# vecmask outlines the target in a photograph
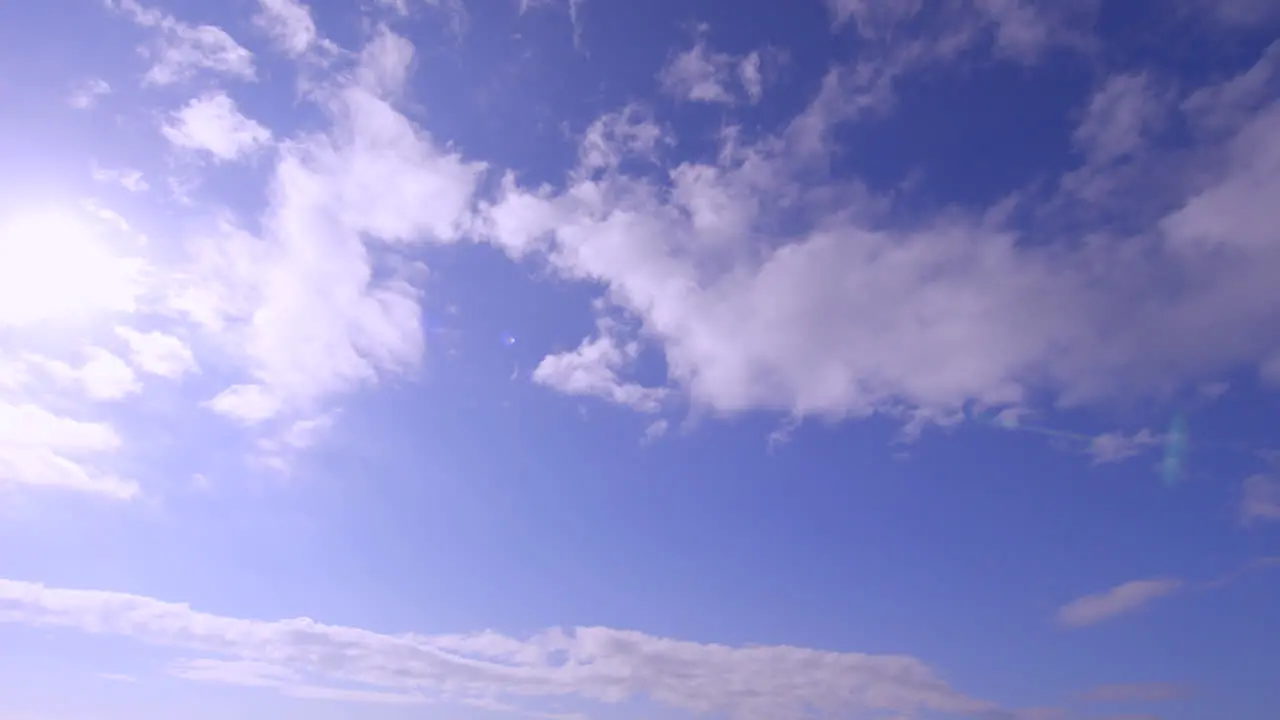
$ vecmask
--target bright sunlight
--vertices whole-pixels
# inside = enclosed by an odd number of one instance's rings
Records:
[[[27,326],[43,322],[75,320],[100,312],[132,310],[139,285],[140,261],[117,256],[103,235],[102,228],[78,212],[64,209],[44,209],[33,212],[21,212],[0,220],[0,326]]]

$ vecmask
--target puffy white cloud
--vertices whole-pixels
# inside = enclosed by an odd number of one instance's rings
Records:
[[[1243,485],[1243,492],[1240,513],[1241,521],[1247,525],[1262,522],[1271,522],[1280,521],[1280,481],[1274,477],[1258,473],[1246,479]]]
[[[162,127],[162,134],[177,147],[207,152],[219,161],[231,161],[239,159],[270,143],[273,134],[268,128],[242,114],[233,100],[223,92],[210,92],[193,99],[180,109],[172,113],[169,119]]]
[[[252,53],[240,45],[221,28],[209,25],[191,26],[160,10],[144,6],[134,0],[106,0],[106,4],[126,14],[137,24],[157,31],[156,40],[144,49],[152,64],[145,77],[146,83],[165,85],[186,80],[202,70],[246,80],[254,80],[256,73]]]
[[[59,382],[77,386],[91,399],[101,401],[118,400],[139,392],[142,387],[133,370],[118,356],[102,348],[92,347],[85,349],[86,361],[78,367],[59,360],[35,356],[29,360]]]
[[[656,412],[665,393],[663,388],[650,388],[619,380],[617,372],[636,360],[640,346],[634,342],[620,343],[607,326],[603,326],[595,338],[586,340],[574,350],[545,357],[535,369],[532,376],[534,381],[570,395],[593,396],[643,412]]]
[[[308,6],[298,0],[259,0],[260,11],[254,16],[254,22],[272,36],[285,52],[298,57],[308,51],[317,42],[317,29]]]
[[[230,386],[207,402],[206,406],[215,412],[250,425],[258,424],[274,416],[280,411],[282,403],[279,398],[260,385],[252,384]]]
[[[99,98],[111,93],[112,89],[108,82],[100,78],[91,78],[77,85],[68,98],[67,103],[75,109],[87,109],[96,104]]]
[[[1168,206],[1160,223],[1132,236],[1094,235],[1085,242],[1044,243],[1012,221],[1008,202],[972,213],[954,209],[892,222],[892,198],[870,194],[854,181],[823,177],[822,168],[832,148],[831,128],[880,108],[896,77],[924,60],[905,51],[899,59],[866,73],[841,68],[831,72],[814,102],[777,136],[744,146],[729,133],[716,163],[680,163],[655,182],[650,171],[630,175],[620,170],[622,157],[658,158],[651,150],[669,141],[656,121],[606,117],[600,127],[642,128],[644,132],[586,134],[579,164],[562,190],[522,189],[508,179],[478,226],[482,235],[517,257],[537,252],[565,277],[599,285],[611,312],[622,310],[639,322],[638,339],[664,351],[670,384],[688,393],[695,405],[722,413],[762,409],[835,418],[885,412],[913,417],[952,417],[969,402],[985,407],[1017,406],[1044,389],[1068,406],[1121,396],[1155,396],[1249,362],[1260,363],[1280,349],[1280,329],[1271,321],[1280,305],[1273,289],[1280,253],[1268,234],[1280,221],[1267,197],[1280,196],[1280,109],[1268,107],[1247,114],[1238,131],[1203,149],[1204,166],[1190,170],[1188,192]],[[1104,157],[1115,157],[1138,142],[1128,111],[1101,112],[1115,121],[1094,123],[1080,137]],[[618,379],[617,354],[598,351],[599,374],[586,373],[584,352],[570,355],[574,376]]]
[[[1103,592],[1078,598],[1061,607],[1056,617],[1059,623],[1068,627],[1081,627],[1093,625],[1122,614],[1133,612],[1155,600],[1173,593],[1183,586],[1183,581],[1172,578],[1151,579],[1131,581],[1118,585]]]
[[[189,346],[179,338],[159,331],[142,332],[124,326],[116,328],[116,333],[129,345],[132,363],[144,372],[168,378],[176,378],[198,369],[194,356]]]
[[[641,696],[667,708],[753,720],[805,717],[815,709],[834,715],[947,713],[965,716],[999,712],[993,704],[957,692],[920,659],[904,655],[880,655],[775,646],[736,647],[662,638],[638,632],[604,628],[550,629],[525,640],[489,631],[470,635],[389,635],[302,618],[271,622],[214,615],[180,604],[116,592],[57,589],[26,582],[0,580],[0,622],[131,637],[137,641],[211,656],[175,665],[174,674],[195,680],[276,688],[288,694],[310,697],[381,702],[445,701],[518,703],[537,699],[586,700],[618,704]]]
[[[172,305],[200,323],[242,358],[255,383],[276,401],[239,414],[261,419],[270,409],[307,408],[324,396],[376,381],[380,374],[414,369],[424,349],[418,289],[397,273],[374,272],[375,254],[393,260],[399,247],[427,241],[448,242],[458,238],[467,224],[474,190],[484,166],[464,161],[456,152],[442,150],[393,106],[413,59],[413,46],[384,28],[376,32],[348,80],[316,90],[334,125],[329,132],[296,139],[280,149],[259,238],[227,225],[192,244],[194,262],[173,285]]]
[[[135,482],[102,472],[85,463],[83,456],[101,455],[118,449],[121,442],[114,430],[106,424],[80,421],[54,414],[46,409],[32,404],[16,404],[0,401],[0,485],[22,485],[75,491],[118,499],[128,499],[138,495],[139,489]]]

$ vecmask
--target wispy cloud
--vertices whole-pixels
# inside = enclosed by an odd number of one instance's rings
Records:
[[[254,23],[267,32],[286,53],[295,56],[299,56],[310,50],[317,40],[317,29],[309,7],[298,0],[258,0],[260,9],[254,17]]]
[[[1244,480],[1240,511],[1241,522],[1246,525],[1252,525],[1257,523],[1280,521],[1280,479],[1264,474],[1256,474]]]
[[[191,680],[275,688],[287,694],[324,699],[377,702],[457,702],[555,698],[617,703],[644,696],[673,709],[743,718],[800,716],[807,708],[820,707],[844,714],[899,714],[944,713],[974,715],[997,710],[992,703],[970,697],[950,687],[925,662],[910,656],[836,652],[777,646],[736,647],[685,641],[608,628],[551,629],[525,639],[489,632],[465,635],[389,635],[356,628],[329,625],[303,618],[270,622],[212,615],[181,604],[117,592],[57,589],[27,582],[0,580],[1,622],[123,636],[145,643],[211,656],[176,663],[173,673]]]
[[[138,25],[154,29],[157,34],[153,42],[143,47],[152,64],[145,77],[147,84],[166,85],[188,80],[201,70],[249,81],[257,77],[252,53],[240,45],[221,28],[210,25],[191,26],[158,9],[145,6],[134,0],[106,0],[107,5],[127,15]]]
[[[1147,429],[1143,429],[1131,435],[1127,435],[1121,432],[1114,432],[1103,434],[1093,438],[1088,447],[1088,452],[1095,464],[1115,463],[1131,458],[1150,448],[1160,445],[1163,441],[1161,437]]]
[[[112,89],[108,82],[100,78],[91,78],[77,85],[68,98],[67,103],[75,109],[86,109],[95,105],[100,98],[111,93]]]
[[[1179,590],[1184,584],[1181,580],[1170,578],[1157,578],[1123,583],[1103,592],[1078,598],[1065,605],[1058,611],[1057,620],[1062,625],[1075,628],[1093,625],[1120,615],[1137,611],[1153,601]]]
[[[1193,686],[1177,683],[1155,682],[1153,683],[1127,683],[1103,685],[1093,688],[1082,695],[1082,699],[1092,702],[1161,702],[1185,699],[1192,696],[1195,690]]]
[[[144,178],[142,172],[135,169],[125,168],[109,169],[95,166],[92,171],[92,176],[95,181],[118,185],[131,192],[143,192],[149,189],[149,185]]]

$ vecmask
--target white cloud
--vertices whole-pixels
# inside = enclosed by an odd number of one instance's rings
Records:
[[[401,274],[374,271],[375,257],[393,258],[400,248],[427,241],[448,242],[461,237],[483,165],[465,162],[456,152],[444,151],[393,107],[389,98],[399,95],[413,59],[413,47],[404,39],[382,28],[365,48],[350,80],[316,90],[334,125],[328,134],[313,134],[283,145],[275,169],[260,238],[226,225],[192,244],[194,263],[174,285],[171,304],[191,317],[242,358],[255,384],[276,401],[272,408],[309,408],[322,397],[376,381],[383,374],[414,370],[424,350],[418,290]],[[263,417],[268,409],[257,404],[250,417]]]
[[[76,491],[118,499],[128,499],[138,495],[139,489],[135,482],[96,470],[78,458],[87,455],[99,455],[117,450],[122,442],[112,428],[106,424],[79,421],[57,415],[36,405],[0,402],[0,484],[19,485]]]
[[[1094,94],[1073,137],[1077,146],[1086,156],[1091,164],[1103,164],[1121,159],[1142,149],[1150,133],[1165,117],[1164,107],[1165,103],[1151,79],[1144,73],[1130,73],[1110,76]]]
[[[298,56],[308,51],[317,42],[317,30],[309,7],[298,0],[258,0],[260,9],[254,17],[255,24],[266,31],[289,55]]]
[[[1057,619],[1060,624],[1069,627],[1081,627],[1093,625],[1122,614],[1133,612],[1155,600],[1173,593],[1184,585],[1181,580],[1170,578],[1159,578],[1126,582],[1103,592],[1079,598],[1063,606],[1058,612]]]
[[[223,92],[210,92],[190,101],[180,109],[172,113],[169,120],[162,126],[162,133],[171,143],[181,148],[206,151],[219,161],[231,161],[239,159],[270,143],[272,135],[269,129],[242,114],[233,100]]]
[[[281,410],[281,401],[260,385],[251,384],[247,385],[236,385],[229,387],[207,402],[206,406],[215,412],[251,425],[260,423],[276,415]]]
[[[922,4],[921,0],[899,0],[888,2],[881,0],[825,0],[831,16],[834,28],[840,28],[852,20],[856,25],[860,33],[869,37],[881,37],[897,25],[911,18],[920,11]]]
[[[91,78],[79,84],[72,92],[67,101],[70,106],[76,109],[88,109],[97,103],[98,99],[111,93],[112,89],[108,82],[100,78]]]
[[[128,15],[137,25],[155,29],[158,35],[154,43],[145,49],[145,54],[153,62],[144,79],[150,84],[165,85],[187,80],[202,70],[246,80],[255,80],[256,73],[252,53],[240,45],[221,28],[209,25],[191,26],[157,9],[144,6],[134,0],[106,0],[107,5]]]
[[[43,370],[60,383],[78,386],[91,399],[101,401],[119,400],[141,391],[142,387],[133,370],[121,358],[103,348],[91,347],[85,350],[86,361],[77,367],[62,361],[36,356],[30,357],[30,362]]]
[[[698,39],[694,46],[688,50],[674,55],[660,73],[659,78],[664,90],[674,96],[696,102],[731,104],[735,101],[734,94],[726,87],[732,79],[736,61],[731,55],[710,51],[702,37]]]
[[[135,169],[125,168],[114,169],[95,167],[91,170],[94,181],[119,185],[130,192],[142,192],[149,189],[149,185],[145,180],[141,171]]]
[[[651,388],[619,380],[617,373],[636,360],[640,346],[634,342],[620,343],[608,327],[603,325],[595,338],[586,340],[574,350],[545,357],[534,370],[532,377],[535,382],[571,395],[598,397],[643,412],[657,412],[666,391],[661,388]]]
[[[470,635],[388,635],[355,628],[328,625],[305,618],[270,622],[211,615],[185,605],[115,592],[55,589],[32,583],[0,579],[0,622],[125,636],[146,643],[210,656],[176,664],[174,674],[194,680],[268,687],[306,697],[385,702],[441,701],[518,703],[538,699],[585,700],[615,704],[643,696],[662,706],[694,713],[723,715],[743,720],[801,718],[817,707],[836,715],[945,713],[971,715],[998,711],[994,705],[954,690],[921,660],[905,655],[878,655],[776,646],[735,647],[691,642],[605,628],[550,629],[524,640],[489,631]]]
[[[667,420],[663,419],[659,419],[648,425],[644,433],[643,440],[647,443],[654,442],[666,435],[669,428],[669,424]]]
[[[759,102],[763,95],[766,78],[766,61],[771,64],[777,59],[778,53],[755,51],[743,56],[739,56],[711,50],[702,34],[707,29],[703,27],[691,48],[670,56],[658,76],[663,91],[671,96],[692,102],[715,103],[730,105],[740,102],[743,98],[752,103]]]
[[[1193,190],[1156,226],[1130,237],[1094,236],[1086,242],[1046,243],[1011,223],[1009,203],[969,213],[954,208],[934,216],[913,213],[910,224],[892,221],[893,198],[870,193],[853,181],[820,178],[833,149],[831,129],[880,107],[886,82],[922,60],[908,55],[868,76],[848,69],[832,72],[814,102],[777,136],[744,146],[730,133],[716,163],[681,163],[653,181],[651,168],[628,176],[617,160],[629,154],[628,136],[587,135],[579,164],[562,191],[524,190],[508,180],[478,226],[482,235],[517,257],[536,252],[564,277],[598,285],[609,312],[624,311],[639,323],[636,338],[663,350],[670,384],[686,392],[695,405],[721,414],[763,409],[799,416],[847,417],[883,412],[904,417],[952,417],[971,401],[995,409],[1023,405],[1032,394],[1047,391],[1065,406],[1112,398],[1157,396],[1247,363],[1260,363],[1280,348],[1274,279],[1280,271],[1280,247],[1270,240],[1279,217],[1280,169],[1268,161],[1280,147],[1280,106],[1258,111],[1221,145],[1205,148],[1203,165],[1188,170]],[[588,373],[583,353],[571,355],[573,375],[606,379],[595,387],[627,383],[610,352],[598,352],[599,373]],[[1085,133],[1110,158],[1134,141],[1129,123]],[[650,118],[647,148],[666,137]],[[1170,276],[1189,280],[1170,286]]]
[[[1087,450],[1092,457],[1095,464],[1101,464],[1118,462],[1136,456],[1147,449],[1161,444],[1162,438],[1147,429],[1143,429],[1132,435],[1126,435],[1120,432],[1107,433],[1093,438]]]
[[[751,102],[757,103],[763,98],[764,84],[764,77],[762,73],[762,57],[760,51],[753,51],[740,60],[738,66],[739,78]]]
[[[331,430],[336,420],[335,414],[328,413],[317,417],[296,421],[290,425],[281,438],[281,442],[286,446],[297,449],[305,449],[314,446],[322,436]]]
[[[116,333],[129,345],[132,363],[144,372],[168,378],[176,378],[198,369],[194,356],[189,346],[178,338],[168,334],[156,331],[143,332],[122,326],[116,328]]]
[[[1243,494],[1240,512],[1241,521],[1247,525],[1262,522],[1280,521],[1280,480],[1270,476],[1259,474],[1247,478],[1243,485]]]

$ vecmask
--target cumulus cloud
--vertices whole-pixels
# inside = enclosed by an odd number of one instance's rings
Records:
[[[206,406],[215,412],[250,425],[258,424],[276,415],[282,407],[280,399],[261,386],[254,384],[243,384],[229,387],[207,402]]]
[[[144,643],[206,656],[176,663],[173,674],[193,680],[275,688],[290,695],[379,702],[482,702],[517,703],[542,699],[583,700],[615,704],[643,697],[671,709],[751,720],[804,717],[815,709],[841,716],[866,713],[910,715],[940,713],[966,716],[997,712],[995,705],[956,691],[920,659],[904,655],[880,655],[775,646],[737,647],[691,642],[608,628],[551,629],[524,639],[488,631],[469,635],[389,635],[356,628],[328,625],[309,619],[260,621],[208,614],[185,605],[116,592],[58,589],[20,581],[0,580],[0,622],[130,637]]]
[[[233,100],[223,92],[210,92],[193,99],[184,106],[171,114],[168,120],[162,127],[162,134],[175,146],[185,149],[208,152],[216,161],[233,161],[246,156],[270,142],[273,135],[269,129],[242,114]]]
[[[110,453],[120,448],[121,440],[110,426],[100,423],[81,421],[55,414],[46,409],[33,404],[0,401],[0,487],[7,485],[29,486],[74,491],[118,499],[130,499],[140,493],[137,483],[97,469],[87,462],[94,457]]]
[[[85,350],[86,360],[78,367],[59,360],[36,356],[30,357],[30,362],[44,371],[58,382],[80,388],[90,399],[102,401],[119,400],[140,391],[142,387],[133,370],[118,356],[102,348],[90,347]]]
[[[144,372],[172,379],[196,370],[197,366],[194,356],[189,346],[179,338],[159,331],[150,331],[144,332],[123,326],[116,328],[116,333],[129,345],[133,365]]]
[[[585,340],[574,350],[545,357],[534,370],[532,377],[535,382],[571,395],[596,397],[643,412],[656,412],[665,394],[665,389],[645,387],[635,383],[622,382],[617,373],[634,362],[639,352],[639,344],[635,342],[620,342],[607,325],[602,325],[600,332],[596,337]]]
[[[240,45],[221,28],[210,25],[191,26],[158,9],[147,7],[134,0],[106,0],[107,5],[127,15],[138,25],[154,29],[157,35],[154,42],[144,47],[144,52],[152,64],[145,77],[147,84],[166,85],[188,80],[201,70],[249,81],[255,79],[256,72],[252,53]]]
[[[77,85],[68,98],[67,102],[74,109],[88,109],[97,103],[98,99],[111,93],[112,89],[108,82],[100,78],[91,78]]]
[[[835,127],[878,109],[894,77],[924,61],[908,54],[870,74],[838,69],[829,74],[813,103],[779,134],[745,146],[728,133],[717,161],[667,166],[663,177],[621,171],[620,157],[640,157],[656,164],[659,155],[633,151],[669,142],[656,121],[622,123],[646,134],[587,133],[579,165],[560,192],[505,183],[479,225],[481,235],[520,258],[536,251],[562,276],[599,285],[611,312],[621,310],[638,321],[638,340],[656,345],[665,354],[669,383],[686,392],[696,405],[724,414],[765,408],[798,416],[849,417],[881,412],[910,417],[952,417],[970,402],[989,407],[1021,406],[1034,392],[1049,391],[1063,405],[1080,405],[1105,398],[1153,396],[1273,354],[1280,345],[1280,329],[1271,321],[1280,303],[1272,288],[1280,257],[1268,234],[1278,221],[1270,197],[1280,193],[1280,170],[1271,162],[1280,134],[1280,106],[1251,112],[1238,131],[1204,150],[1210,172],[1194,171],[1185,194],[1167,206],[1159,223],[1137,234],[1055,245],[1029,241],[1028,230],[1012,223],[1009,204],[892,221],[892,198],[872,194],[855,181],[822,175]],[[1138,142],[1128,111],[1111,109],[1079,137],[1099,157],[1114,158]],[[592,387],[615,386],[619,355],[598,351],[599,372],[586,372],[587,352],[568,355],[576,377],[606,378]],[[1106,439],[1094,449],[1108,457],[1154,439],[1140,435],[1118,444]],[[583,348],[607,351],[609,344],[589,339]],[[1174,275],[1195,279],[1170,286]]]
[[[257,421],[293,407],[306,412],[327,396],[377,381],[381,374],[406,372],[416,367],[424,349],[418,289],[402,273],[374,271],[377,258],[394,261],[402,249],[425,241],[450,242],[462,235],[482,166],[436,146],[431,137],[412,124],[393,104],[407,78],[415,50],[406,39],[380,28],[362,51],[352,72],[315,91],[333,126],[327,131],[294,139],[282,147],[275,165],[260,237],[225,222],[206,236],[192,239],[192,265],[177,276],[169,304],[192,319],[243,361],[252,381],[239,384],[257,391],[237,390],[210,407],[243,419]]]
[[[1183,586],[1182,581],[1174,578],[1157,578],[1123,583],[1103,592],[1078,598],[1060,608],[1056,618],[1061,625],[1074,628],[1093,625],[1120,615],[1136,611],[1155,600],[1173,593]]]

